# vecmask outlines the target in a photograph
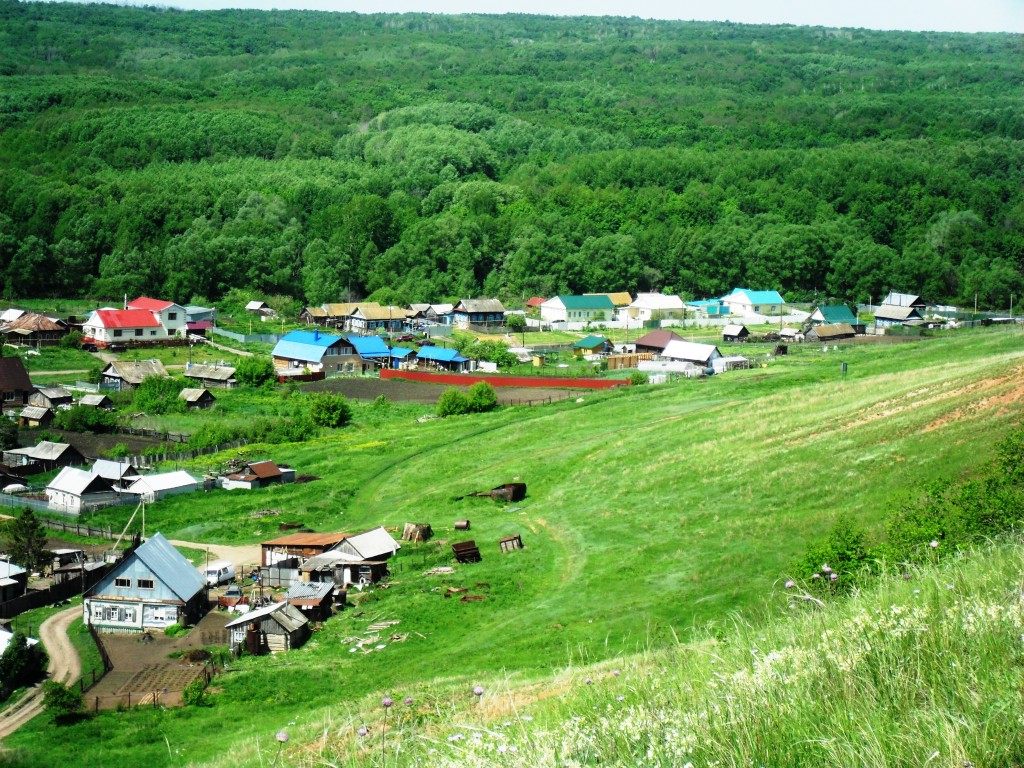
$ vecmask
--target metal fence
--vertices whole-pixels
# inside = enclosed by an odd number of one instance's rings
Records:
[[[275,344],[282,338],[282,334],[244,334],[227,331],[219,328],[210,328],[207,332],[212,334],[221,336],[243,343],[255,342]]]

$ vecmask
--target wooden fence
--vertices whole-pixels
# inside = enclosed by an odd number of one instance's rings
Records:
[[[59,583],[51,585],[48,589],[31,591],[20,597],[0,603],[0,619],[11,619],[29,610],[56,603],[82,593],[84,588],[84,582],[95,582],[111,569],[111,564],[87,573],[73,576]]]
[[[173,453],[145,454],[121,457],[135,466],[145,466],[152,463],[161,462],[180,462],[190,460],[202,456],[240,447],[246,445],[247,441],[243,439],[211,446]]]
[[[72,533],[78,536],[93,538],[101,538],[107,540],[114,540],[117,536],[110,527],[104,528],[96,528],[75,522],[57,520],[45,518],[37,518],[39,522],[50,529],[67,533]],[[136,503],[136,499],[133,497],[130,503]]]

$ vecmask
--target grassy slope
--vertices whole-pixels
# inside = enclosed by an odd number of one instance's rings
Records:
[[[375,690],[410,691],[435,678],[465,680],[506,670],[516,680],[533,679],[567,663],[608,658],[662,645],[738,610],[757,622],[779,577],[809,539],[822,535],[839,509],[846,509],[874,530],[893,495],[913,482],[969,471],[990,456],[992,443],[1020,416],[1018,384],[1024,338],[1003,329],[891,346],[862,346],[835,353],[806,345],[772,366],[663,388],[585,396],[583,402],[419,424],[411,419],[346,430],[308,444],[277,447],[267,453],[323,478],[313,483],[245,494],[220,492],[165,501],[147,509],[147,527],[175,537],[214,542],[257,541],[277,531],[275,523],[248,517],[253,510],[273,507],[322,531],[430,521],[441,539],[453,539],[453,520],[469,517],[485,558],[447,581],[486,595],[484,602],[463,604],[432,591],[442,580],[419,575],[424,566],[450,561],[443,544],[407,545],[396,562],[396,587],[363,596],[362,617],[352,610],[328,623],[305,649],[287,656],[239,663],[237,671],[223,678],[215,710],[106,715],[67,732],[86,753],[101,742],[106,765],[140,759],[138,739],[147,741],[145,760],[164,765],[167,745],[152,738],[156,728],[199,762],[287,723],[317,721],[321,709]],[[369,656],[349,655],[341,639],[361,631],[376,617],[399,618],[410,640]],[[519,477],[529,484],[529,497],[512,513],[485,499],[452,500],[456,495]],[[498,556],[497,538],[521,531],[526,550]],[[41,722],[11,740],[32,749],[44,733]],[[235,724],[229,731],[196,727],[212,719]],[[840,377],[840,359],[850,364],[847,378]],[[117,733],[110,735],[112,717],[120,718]]]

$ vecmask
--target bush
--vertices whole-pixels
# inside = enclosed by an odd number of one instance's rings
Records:
[[[75,690],[61,683],[52,681],[45,681],[42,686],[43,694],[43,705],[45,710],[53,715],[56,722],[63,722],[71,719],[76,715],[82,712],[84,708],[82,696]]]
[[[133,407],[137,410],[150,414],[184,413],[187,409],[185,401],[179,397],[184,384],[181,380],[173,378],[163,378],[156,376],[149,376],[144,379],[134,392]]]
[[[205,681],[201,678],[196,678],[182,690],[182,701],[185,706],[202,706],[207,703],[205,693]]]
[[[26,637],[19,632],[15,632],[3,654],[0,654],[0,702],[6,700],[15,689],[32,684],[45,674],[46,656],[40,645],[28,645]]]
[[[85,406],[76,406],[70,409],[57,412],[54,423],[57,428],[74,432],[103,434],[112,431],[117,424],[117,416],[112,412],[99,408],[93,408]]]
[[[437,404],[437,414],[442,417],[454,415],[460,415],[469,412],[470,405],[469,398],[460,390],[454,387],[445,391],[439,398]]]
[[[269,357],[262,355],[255,355],[241,359],[236,368],[236,379],[240,385],[252,387],[261,387],[275,380],[275,372],[273,364]]]
[[[868,547],[863,532],[847,514],[840,514],[826,540],[809,545],[805,555],[796,567],[797,575],[812,589],[831,592],[848,592],[856,585],[866,568],[874,563],[874,556]],[[832,574],[837,576],[836,580],[831,579]]]
[[[312,394],[308,396],[308,414],[313,423],[319,426],[331,428],[343,427],[350,422],[352,415],[352,407],[343,395],[324,392]]]
[[[0,416],[0,449],[4,450],[17,447],[18,445],[18,423],[5,417]]]
[[[62,338],[59,343],[59,346],[66,349],[80,349],[81,347],[84,336],[80,331],[71,331]]]
[[[497,396],[493,386],[485,381],[480,381],[472,385],[469,390],[468,397],[468,410],[471,412],[485,412],[493,410],[497,405]]]
[[[649,375],[640,371],[635,371],[630,376],[630,385],[637,386],[649,384]]]

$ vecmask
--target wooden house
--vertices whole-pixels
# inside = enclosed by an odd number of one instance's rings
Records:
[[[746,341],[749,336],[749,331],[744,325],[738,324],[730,324],[723,327],[722,334],[722,338],[724,342],[739,342]]]
[[[53,346],[58,344],[68,333],[70,329],[68,323],[60,319],[28,311],[12,322],[0,325],[0,332],[8,343],[35,346]]]
[[[164,378],[171,378],[160,360],[152,359],[150,360],[138,360],[116,361],[110,362],[101,373],[101,386],[118,391],[136,388],[145,378],[153,376]]]
[[[184,400],[188,409],[204,409],[212,407],[215,403],[216,399],[210,391],[204,388],[183,388],[179,394],[179,398]]]
[[[73,397],[71,392],[62,387],[41,387],[29,396],[29,405],[34,406],[48,408],[55,410],[59,408],[70,408],[73,404]]]
[[[501,301],[491,298],[482,299],[467,299],[459,301],[450,312],[451,325],[462,328],[467,328],[472,325],[483,326],[500,325],[504,324],[504,317],[505,309]]]
[[[310,637],[309,619],[297,608],[291,605],[286,600],[247,613],[229,622],[225,626],[229,633],[229,645],[233,652],[243,646],[247,653],[254,655],[283,652],[299,647]]]
[[[120,501],[121,495],[109,480],[92,472],[72,467],[64,467],[46,487],[45,492],[51,509],[68,514],[79,515],[84,511],[114,504]]]
[[[294,482],[295,470],[289,467],[281,467],[271,460],[247,463],[240,471],[226,475],[221,481],[221,487],[227,490],[264,488],[270,485]]]
[[[387,332],[401,331],[411,311],[403,307],[363,304],[356,307],[345,320],[346,329],[362,335],[374,334],[382,331]]]
[[[20,357],[0,357],[0,402],[4,410],[20,409],[29,403],[29,398],[35,389],[30,380],[23,362]]]
[[[572,351],[575,357],[580,357],[587,355],[596,355],[609,353],[613,347],[612,343],[604,336],[590,335],[572,344]]]
[[[341,336],[321,332],[318,327],[311,331],[301,330],[291,331],[279,340],[271,353],[275,370],[280,375],[298,374],[307,371],[312,373],[345,372],[361,372],[363,362],[349,340]]]
[[[48,407],[33,406],[29,405],[22,409],[19,414],[18,421],[19,425],[30,428],[47,426],[52,423],[55,417],[54,411]]]
[[[306,306],[299,315],[299,320],[309,325],[326,326],[328,321],[328,316],[327,311],[322,307]]]
[[[237,384],[236,375],[236,368],[232,366],[201,364],[192,364],[184,371],[183,376],[206,388],[234,388]]]
[[[65,466],[80,466],[86,463],[84,456],[72,445],[64,443],[56,443],[48,441],[40,441],[37,445],[23,448],[9,449],[3,452],[3,463],[10,467],[29,467],[29,473],[37,473],[46,472]]]
[[[914,320],[919,321],[923,318],[917,307],[890,305],[882,304],[875,312],[874,318],[876,327],[889,327],[907,324]]]
[[[312,621],[324,621],[332,616],[333,596],[336,587],[330,582],[295,582],[290,586],[285,595],[286,602],[298,609]]]
[[[175,624],[194,625],[207,610],[206,584],[198,570],[159,533],[135,549],[85,593],[83,606],[84,622],[100,631],[119,632],[133,632],[151,629],[163,629]]]
[[[684,341],[684,339],[672,331],[667,329],[658,329],[650,332],[642,336],[635,341],[635,353],[642,354],[648,353],[661,355],[668,343],[673,340]]]
[[[350,535],[345,533],[323,533],[301,532],[287,535],[261,543],[262,558],[260,563],[264,566],[272,566],[281,561],[296,557],[304,560],[332,549]]]
[[[98,393],[83,396],[76,405],[88,407],[100,408],[106,410],[113,410],[114,406],[113,401],[105,394]]]
[[[855,329],[848,323],[835,323],[815,326],[809,329],[805,335],[805,340],[809,342],[834,342],[853,338],[856,334]]]

